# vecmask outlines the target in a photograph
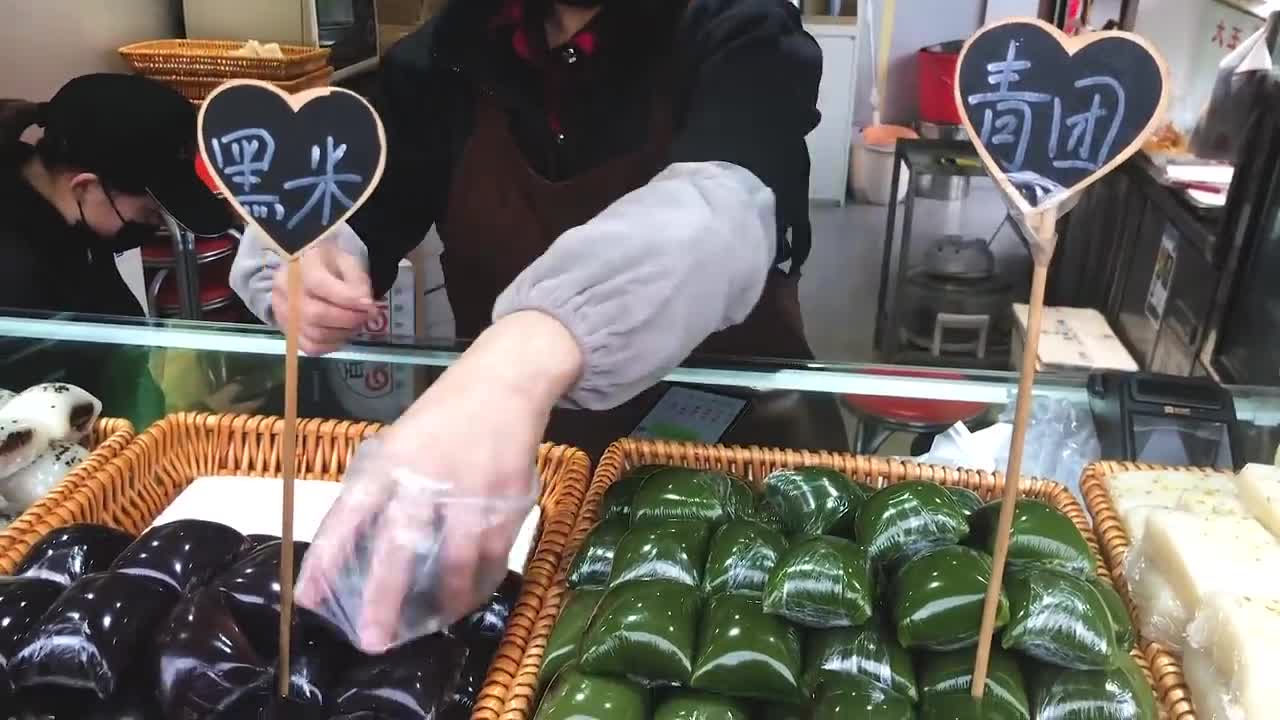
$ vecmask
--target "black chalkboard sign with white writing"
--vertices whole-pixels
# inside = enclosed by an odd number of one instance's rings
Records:
[[[1032,20],[1014,20],[995,24],[980,31],[964,47],[957,72],[956,96],[969,131],[992,174],[1013,187],[1017,204],[1025,211],[1055,203],[1080,190],[1133,153],[1161,120],[1166,94],[1166,72],[1161,59],[1141,37],[1119,32],[1106,32],[1070,38],[1048,24]]]
[[[258,225],[287,257],[295,256],[349,216],[364,202],[377,184],[385,163],[385,136],[380,119],[370,105],[358,95],[338,88],[325,88],[290,97],[269,84],[239,80],[222,86],[205,101],[200,117],[200,143],[203,156],[218,184],[249,222]]]

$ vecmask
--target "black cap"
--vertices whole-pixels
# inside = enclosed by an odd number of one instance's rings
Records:
[[[61,160],[99,175],[108,186],[123,192],[147,192],[182,226],[197,236],[213,236],[227,232],[233,225],[233,215],[227,205],[197,175],[197,111],[177,90],[142,76],[119,74],[93,74],[77,77],[63,86],[45,106],[43,122],[46,137]]]

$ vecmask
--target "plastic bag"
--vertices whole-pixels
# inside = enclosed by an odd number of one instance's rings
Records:
[[[1116,655],[1115,629],[1105,602],[1095,588],[1085,580],[1062,572],[1049,569],[1030,570],[1023,568],[1009,572],[1004,589],[1009,601],[1010,619],[1001,636],[1002,646],[1049,664],[1079,670],[1103,670],[1113,668]]]
[[[1096,565],[1093,554],[1076,524],[1055,508],[1037,500],[1021,499],[1016,502],[1009,542],[1008,561],[1011,567],[1030,565],[1039,566],[1050,566],[1085,577],[1094,574]],[[971,534],[967,543],[989,554],[993,554],[998,533],[998,522],[1002,501],[995,501],[982,507],[969,516]]]
[[[19,643],[10,662],[10,670],[15,687],[48,685],[66,689],[91,691],[102,701],[111,697],[136,666],[138,657],[150,644],[159,625],[174,607],[180,597],[171,587],[152,578],[109,572],[85,577],[63,593],[43,617],[41,623]]]
[[[627,520],[616,515],[600,522],[592,529],[575,556],[569,570],[567,580],[569,587],[574,589],[593,588],[602,588],[607,585],[611,573],[618,544],[629,528]]]
[[[1025,440],[1022,467],[1022,476],[1051,479],[1067,487],[1076,495],[1080,495],[1079,482],[1085,467],[1101,458],[1101,447],[1088,406],[1078,407],[1068,399],[1033,396],[1031,415]],[[1010,391],[1010,401],[999,417],[1000,424],[1013,423],[1016,410],[1016,391]],[[995,459],[995,468],[1002,471],[1007,467],[1010,443],[1005,441]]]
[[[674,581],[695,587],[701,587],[711,529],[706,523],[692,521],[669,521],[658,523],[633,526],[618,543],[610,576],[611,588],[630,581],[662,579]]]
[[[351,643],[367,653],[379,653],[444,629],[489,598],[508,571],[508,550],[539,495],[539,480],[531,458],[526,489],[519,493],[499,496],[471,490],[454,478],[426,478],[400,465],[389,466],[381,439],[374,437],[361,444],[345,476],[342,493],[322,523],[304,563],[297,588],[298,603],[317,612],[336,625]],[[460,580],[469,582],[469,587],[455,587]],[[506,541],[501,553],[494,548]]]
[[[787,546],[787,539],[778,531],[751,520],[735,520],[724,525],[713,535],[707,557],[703,583],[704,592],[709,596],[722,593],[746,595],[758,600],[762,594],[769,576],[778,563]]]
[[[670,521],[698,521],[716,527],[732,519],[750,517],[754,500],[749,488],[742,482],[722,472],[675,467],[668,467],[649,475],[636,491],[632,502],[631,517],[632,525]]]
[[[1277,73],[1273,60],[1273,53],[1276,47],[1277,15],[1273,11],[1264,27],[1243,42],[1220,62],[1211,96],[1193,131],[1190,142],[1190,150],[1200,158],[1234,163],[1239,160],[1240,144],[1248,135],[1247,129],[1254,114],[1267,105],[1267,93],[1276,89]]]
[[[574,667],[562,672],[538,708],[533,720],[649,720],[650,692],[641,686],[617,678],[591,676]]]
[[[29,550],[14,574],[18,576],[50,580],[67,587],[90,574],[106,571],[122,551],[132,543],[134,538],[128,534],[107,526],[87,524],[74,524],[50,531]]]
[[[861,625],[870,617],[875,591],[869,556],[863,547],[849,540],[824,536],[814,538],[792,547],[782,558],[768,580],[763,599],[765,612],[784,617],[798,624],[818,629]]]
[[[841,628],[809,633],[806,644],[805,681],[810,692],[817,693],[825,683],[839,683],[851,677],[864,678],[914,703],[919,697],[915,671],[910,653],[900,645],[892,630],[884,622],[875,619],[860,628]]]
[[[562,608],[547,644],[539,674],[539,686],[545,689],[549,687],[561,670],[579,659],[579,642],[604,594],[603,590],[584,589],[574,591]]]
[[[975,715],[957,714],[957,718],[973,718],[977,720],[1000,720],[1007,718],[1030,720],[1030,707],[1024,678],[1015,656],[993,647],[991,652],[983,706],[978,707],[960,702],[960,698],[969,699],[973,681],[974,653],[967,649],[941,653],[920,654],[919,680],[922,703],[921,717],[948,718],[953,716],[941,711],[950,706],[959,710],[969,708],[980,713]],[[926,712],[931,705],[934,709]]]
[[[1076,671],[1048,666],[1044,666],[1032,675],[1032,699],[1033,717],[1059,720],[1156,720],[1157,712],[1152,691],[1142,672],[1130,656],[1123,654],[1117,657],[1115,669],[1102,671]],[[1197,694],[1196,701],[1198,706],[1202,698]]]
[[[766,614],[758,601],[743,597],[720,594],[709,601],[702,620],[698,654],[690,682],[693,688],[729,696],[783,702],[801,702],[805,696],[801,688],[802,655],[800,630],[781,619]]]
[[[745,703],[730,698],[703,692],[681,690],[672,693],[660,703],[652,720],[751,720],[751,716]]]
[[[629,678],[647,685],[687,685],[692,672],[696,629],[700,606],[700,597],[697,588],[666,580],[653,580],[642,582],[631,582],[612,588],[601,601],[581,643],[579,665],[587,673]]]
[[[906,648],[943,651],[972,646],[977,644],[985,596],[992,572],[991,557],[972,549],[955,545],[934,549],[907,562],[893,580],[890,599],[899,642]],[[997,611],[997,629],[1008,623],[1009,611],[1006,594],[1002,590]]]
[[[816,701],[810,720],[916,720],[915,709],[910,701],[865,678],[854,676],[842,679],[838,682],[825,684]],[[774,715],[763,716],[772,719]]]
[[[149,578],[166,584],[179,594],[203,586],[251,547],[247,538],[233,528],[219,523],[202,520],[181,520],[152,528],[145,532],[117,557],[110,569],[115,572]]]
[[[782,469],[772,472],[765,478],[762,504],[782,519],[788,535],[803,538],[821,535],[852,536],[854,519],[869,493],[856,484],[847,476],[833,469],[817,467],[804,467],[795,469]]]
[[[633,502],[636,492],[648,477],[664,469],[663,465],[643,465],[628,470],[606,490],[602,502],[599,516],[603,520],[618,517],[630,520]]]
[[[869,498],[858,513],[856,524],[858,541],[865,545],[874,563],[881,566],[893,567],[930,548],[958,543],[968,535],[969,527],[966,516],[949,492],[940,485],[927,482],[905,482],[888,486],[878,491]]]

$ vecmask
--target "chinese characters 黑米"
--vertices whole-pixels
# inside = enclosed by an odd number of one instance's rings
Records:
[[[336,167],[347,152],[347,144],[336,145],[332,136],[326,138],[323,172],[317,175],[291,180],[284,183],[283,187],[288,190],[310,187],[314,189],[304,206],[289,220],[287,227],[292,230],[311,213],[319,203],[321,207],[320,224],[329,225],[333,217],[333,203],[335,199],[347,208],[352,208],[355,202],[339,189],[339,183],[360,184],[363,180],[361,176],[353,173],[338,173]],[[311,151],[311,169],[319,172],[321,161],[321,147],[313,144]]]

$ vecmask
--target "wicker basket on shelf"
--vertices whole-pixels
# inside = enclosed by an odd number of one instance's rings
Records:
[[[134,426],[129,420],[117,418],[101,418],[95,422],[90,434],[82,444],[90,451],[90,455],[49,491],[38,505],[47,505],[54,507],[81,485],[96,470],[119,454],[135,436]],[[8,527],[0,529],[0,557],[17,539],[16,522]]]
[[[1130,539],[1112,500],[1109,489],[1109,478],[1122,472],[1164,470],[1215,474],[1220,471],[1204,468],[1156,466],[1142,463],[1105,461],[1088,466],[1082,476],[1081,489],[1087,509],[1093,518],[1103,555],[1116,587],[1129,609],[1135,628],[1139,628],[1136,609],[1124,570]],[[1169,720],[1197,720],[1198,718],[1185,678],[1180,658],[1159,643],[1142,638],[1141,643],[1155,680],[1158,699]]]
[[[227,79],[177,75],[171,76],[155,75],[150,77],[177,90],[185,97],[194,103],[201,103],[217,88],[228,80]],[[286,93],[295,93],[328,86],[335,72],[333,68],[327,66],[297,79],[270,82]]]
[[[532,717],[539,696],[538,675],[549,638],[557,620],[567,589],[566,572],[573,557],[599,518],[600,507],[606,490],[629,468],[647,464],[664,464],[725,471],[744,479],[757,494],[766,475],[779,468],[823,465],[843,472],[856,480],[877,488],[908,481],[925,481],[971,489],[987,500],[998,498],[1004,490],[1004,475],[916,464],[888,458],[755,447],[710,446],[697,444],[623,439],[613,444],[602,456],[569,540],[564,560],[547,595],[543,599],[537,621],[531,628],[512,628],[527,635],[523,640],[526,649],[516,675],[489,676],[484,691],[488,697],[504,697],[500,712],[487,707],[478,709],[472,720],[527,720]],[[1097,559],[1100,551],[1087,516],[1070,491],[1055,482],[1025,479],[1020,486],[1020,497],[1042,500],[1064,513],[1079,528]],[[1135,649],[1133,656],[1151,681],[1147,658]],[[1110,579],[1105,564],[1098,562],[1098,574],[1105,579]]]
[[[79,522],[109,525],[136,534],[142,532],[195,478],[213,476],[279,476],[284,420],[272,417],[183,413],[165,418],[137,437],[114,458],[81,470],[74,485],[62,488],[28,510],[9,528],[10,542],[0,550],[0,575],[11,573],[32,545],[54,529]],[[590,464],[585,452],[567,446],[546,444],[538,450],[537,468],[541,482],[542,523],[525,569],[523,585],[505,637],[487,676],[491,678],[513,678],[525,652],[524,641],[528,638],[557,573],[589,484]],[[339,481],[358,445],[381,428],[377,424],[311,419],[298,422],[297,478]],[[476,707],[497,707],[502,700],[481,692]]]
[[[244,42],[174,39],[148,41],[131,44],[119,49],[119,53],[136,73],[152,77],[187,77],[213,79],[256,79],[270,81],[294,80],[313,74],[327,66],[330,50],[321,48],[281,45],[282,58],[243,57],[231,54],[244,46]]]

